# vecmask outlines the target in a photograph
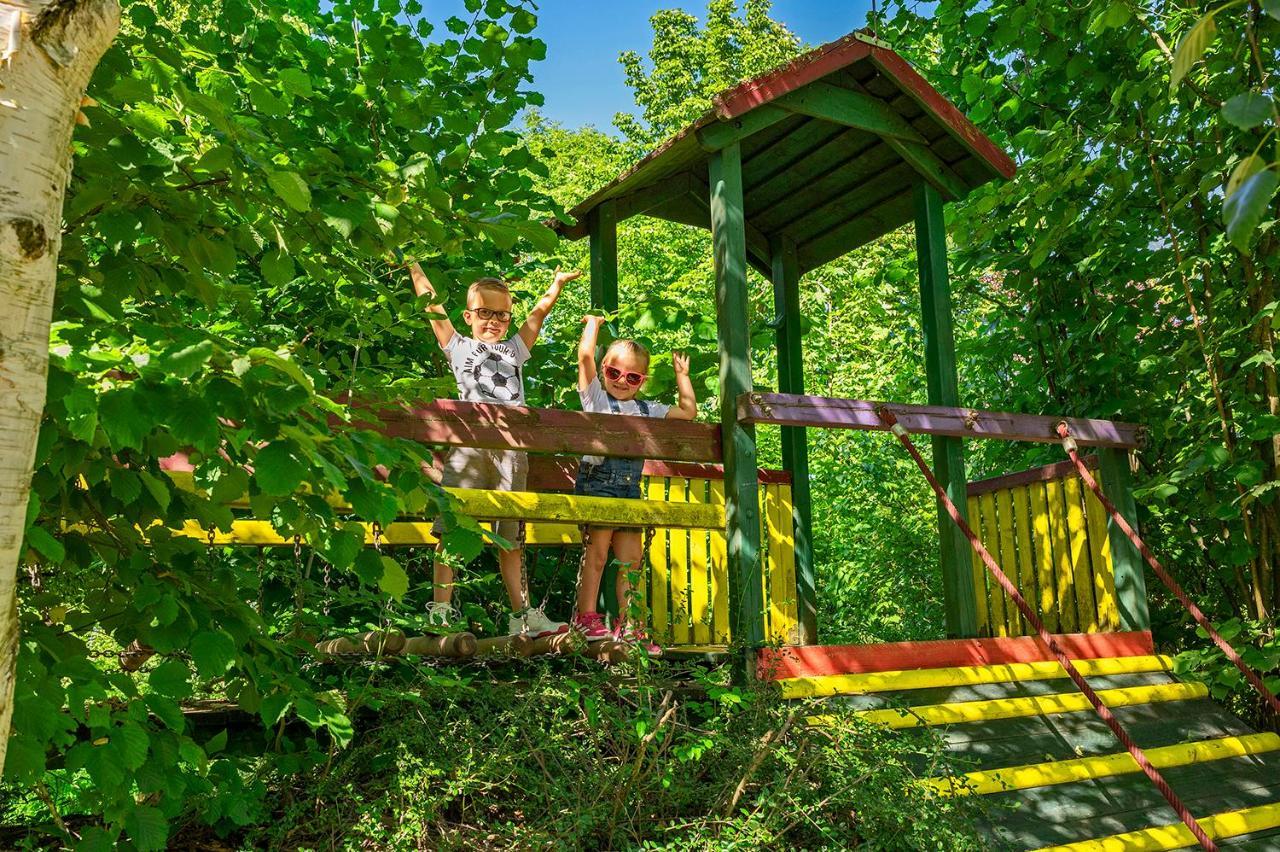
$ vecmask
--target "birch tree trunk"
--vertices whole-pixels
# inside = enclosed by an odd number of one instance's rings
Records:
[[[0,0],[0,772],[4,764],[11,722],[19,631],[16,602],[16,582],[38,430],[45,401],[49,334],[64,197],[71,166],[71,137],[89,78],[117,32],[120,18],[118,0]]]

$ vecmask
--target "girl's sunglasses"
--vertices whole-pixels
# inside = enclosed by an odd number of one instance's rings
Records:
[[[495,310],[481,307],[479,308],[469,308],[468,310],[474,313],[479,318],[483,320],[495,319],[501,322],[510,322],[512,315],[511,311]]]
[[[606,377],[609,381],[617,382],[620,379],[625,379],[626,383],[633,387],[638,387],[646,380],[646,375],[641,373],[633,372],[625,372],[613,366],[604,366],[604,373]]]

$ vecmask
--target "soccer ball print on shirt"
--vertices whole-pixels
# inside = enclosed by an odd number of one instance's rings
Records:
[[[522,395],[522,380],[520,368],[515,362],[515,352],[509,347],[502,344],[491,346],[482,343],[475,350],[464,365],[464,369],[472,378],[474,385],[483,395],[496,401],[509,403],[520,399]]]

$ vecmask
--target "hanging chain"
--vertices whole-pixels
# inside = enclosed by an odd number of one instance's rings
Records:
[[[41,589],[42,583],[42,578],[37,564],[33,563],[28,566],[29,581],[32,589],[37,592]]]
[[[520,569],[522,634],[527,635],[529,631],[528,624],[531,601],[529,585],[527,555],[525,546],[525,525],[521,520],[518,524],[516,543],[520,550]]]

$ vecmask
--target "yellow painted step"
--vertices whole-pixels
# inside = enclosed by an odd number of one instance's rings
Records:
[[[941,687],[955,687],[979,684],[1052,679],[1066,677],[1066,671],[1055,661],[893,671],[874,673],[814,676],[782,679],[778,681],[784,698],[801,698],[840,695],[847,695]],[[1083,676],[1102,676],[1161,671],[1172,672],[1172,658],[1159,655],[1077,660],[1072,661]]]
[[[1076,692],[917,706],[909,708],[891,708],[860,711],[856,714],[868,721],[894,729],[898,729],[1067,713],[1090,710],[1091,705],[1083,693]],[[1097,694],[1106,706],[1115,707],[1203,698],[1208,695],[1208,687],[1199,683],[1175,683],[1099,690]],[[822,717],[810,717],[810,724],[821,724]]]
[[[1188,827],[1179,822],[1116,835],[1039,849],[1034,852],[1157,852],[1193,847],[1197,843]],[[1280,827],[1280,804],[1268,804],[1197,819],[1197,821],[1211,839],[1220,840]]]
[[[1133,773],[1141,771],[1131,755],[1126,751],[1117,753],[968,773],[951,778],[926,778],[923,783],[942,795],[982,795],[1013,790],[1041,787]],[[1144,750],[1153,767],[1160,769],[1280,750],[1280,734],[1264,733],[1186,743]]]

